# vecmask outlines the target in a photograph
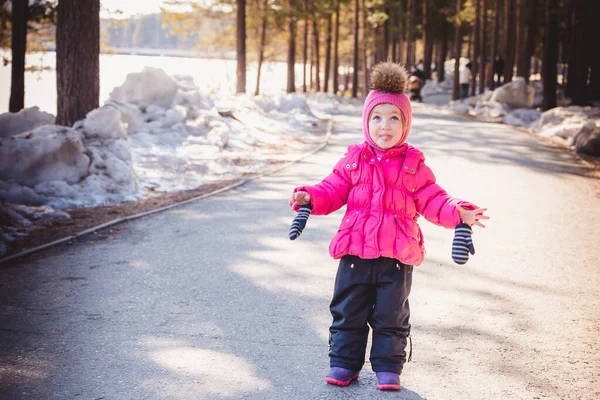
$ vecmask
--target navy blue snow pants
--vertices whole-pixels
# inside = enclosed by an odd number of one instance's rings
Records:
[[[333,322],[330,328],[329,353],[331,367],[340,367],[357,371],[364,365],[369,326],[373,329],[370,361],[374,372],[394,372],[400,374],[406,359],[405,349],[410,332],[408,298],[411,288],[413,266],[403,264],[394,259],[383,257],[367,260],[354,256],[344,256],[340,261],[336,278],[333,298],[330,306]]]

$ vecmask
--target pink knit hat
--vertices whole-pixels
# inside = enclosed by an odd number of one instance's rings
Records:
[[[401,139],[392,147],[398,147],[405,143],[411,129],[412,109],[409,98],[403,93],[406,86],[406,71],[401,65],[389,62],[383,62],[376,65],[373,69],[371,76],[372,89],[365,100],[363,111],[363,131],[366,141],[376,149],[386,151],[379,147],[370,137],[368,125],[370,115],[374,107],[380,104],[388,103],[397,106],[403,114],[404,120],[404,130]]]

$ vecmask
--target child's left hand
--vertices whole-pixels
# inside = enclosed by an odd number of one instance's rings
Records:
[[[485,225],[479,222],[480,219],[490,219],[482,213],[488,209],[484,208],[480,208],[473,210],[468,210],[459,205],[457,208],[459,212],[462,221],[470,226],[476,225],[485,228]]]

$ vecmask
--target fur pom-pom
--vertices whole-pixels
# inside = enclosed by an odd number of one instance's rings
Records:
[[[407,71],[402,65],[391,62],[381,62],[374,66],[371,75],[371,88],[378,91],[390,93],[402,93],[406,89],[407,77]]]

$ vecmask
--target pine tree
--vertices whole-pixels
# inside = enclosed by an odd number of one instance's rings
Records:
[[[454,74],[453,85],[452,100],[458,100],[460,97],[459,73],[462,41],[462,33],[460,17],[460,13],[462,9],[462,0],[457,0],[457,8],[455,20],[456,27],[455,28],[455,57]]]
[[[546,17],[544,46],[543,67],[543,97],[542,106],[544,110],[548,110],[552,108],[556,107],[557,66],[558,23],[557,12],[557,0],[546,0],[546,8],[545,13]]]
[[[356,98],[358,94],[359,53],[359,0],[354,0],[354,21],[353,19],[354,27],[354,32],[353,63],[352,88],[352,97]]]
[[[56,62],[57,84],[57,115],[56,124],[70,126],[77,121],[83,119],[88,112],[98,107],[99,103],[100,84],[99,77],[100,27],[100,0],[60,0],[58,4],[58,15],[56,31]]]
[[[246,0],[237,0],[236,36],[237,71],[236,76],[236,93],[246,93]]]
[[[25,59],[27,40],[28,6],[28,0],[14,0],[12,14],[12,34],[11,45],[12,53],[11,76],[11,88],[9,106],[9,111],[15,113],[24,108],[25,86]]]
[[[295,25],[296,23],[294,13],[294,0],[287,0],[288,14],[288,43],[287,66],[287,80],[286,89],[287,93],[291,93],[295,92]]]

